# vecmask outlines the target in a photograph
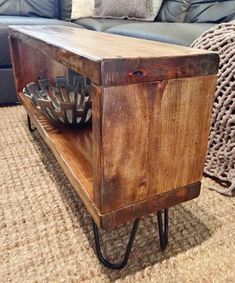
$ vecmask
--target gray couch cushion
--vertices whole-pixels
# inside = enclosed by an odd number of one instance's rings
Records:
[[[151,23],[147,23],[125,24],[111,28],[107,32],[115,34],[118,34],[133,37],[141,38],[151,40],[159,41],[174,44],[188,46],[199,36],[205,31],[213,26],[213,24],[201,24],[179,23],[160,23],[155,22]]]
[[[12,69],[0,69],[0,104],[13,103],[18,101],[16,94],[15,86],[14,81]]]
[[[26,17],[14,16],[16,17],[10,16],[0,16],[0,68],[7,67],[11,66],[11,61],[9,52],[8,41],[8,31],[9,33],[8,25],[69,25],[82,28],[81,26],[73,24],[73,23],[61,21],[60,20],[43,18],[35,17]]]
[[[135,21],[120,19],[106,19],[88,18],[81,18],[83,19],[78,19],[72,22],[81,25],[87,28],[88,29],[102,32],[112,27],[114,27],[118,25],[130,23],[140,23],[140,21]]]
[[[59,2],[59,19],[67,21],[71,21],[72,5],[72,0],[58,0]]]
[[[191,2],[191,0],[164,0],[160,10],[157,16],[156,21],[165,22],[183,22],[185,18]]]
[[[58,0],[26,0],[0,0],[0,15],[22,16],[35,16],[53,18],[58,18]]]
[[[231,21],[235,19],[235,0],[224,0],[220,1],[208,0],[207,1],[201,0],[192,0],[190,8],[187,15],[185,19],[185,22],[196,22],[200,23],[204,22],[211,23],[218,23]]]

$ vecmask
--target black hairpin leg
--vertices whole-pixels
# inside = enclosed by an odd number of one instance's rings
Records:
[[[28,127],[31,133],[32,132],[35,130],[36,130],[36,128],[32,128],[31,121],[31,120],[28,114],[27,115]]]
[[[125,254],[122,261],[118,263],[112,263],[107,260],[102,254],[101,250],[100,245],[99,233],[98,228],[96,224],[92,218],[93,225],[93,229],[94,233],[96,250],[99,261],[107,267],[114,269],[122,269],[127,264],[132,247],[135,237],[140,219],[136,219],[134,222],[131,232],[131,233],[127,246]]]
[[[168,209],[163,210],[165,211],[159,211],[157,212],[158,224],[159,232],[160,244],[161,250],[164,250],[166,247],[168,243]],[[162,213],[164,216],[164,223],[163,225],[162,217]]]

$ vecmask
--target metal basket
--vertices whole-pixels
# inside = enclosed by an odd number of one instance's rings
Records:
[[[91,123],[92,113],[92,104],[90,92],[90,84],[88,79],[81,76],[73,77],[73,83],[69,84],[66,77],[57,77],[55,85],[53,87],[49,79],[38,80],[38,85],[34,82],[30,83],[24,88],[23,92],[26,96],[30,98],[32,103],[36,108],[40,112],[53,122],[57,124],[72,125],[77,125],[81,126],[86,124]]]

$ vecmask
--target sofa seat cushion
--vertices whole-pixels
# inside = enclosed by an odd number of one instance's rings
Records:
[[[212,24],[201,24],[179,23],[163,23],[155,22],[153,23],[140,23],[142,24],[137,23],[125,24],[111,28],[106,32],[110,33],[133,37],[163,42],[180,45],[186,46],[190,46],[191,43],[204,32],[209,29],[214,25]]]
[[[140,23],[140,21],[135,21],[120,19],[107,19],[89,18],[84,18],[80,19],[77,19],[72,22],[83,26],[87,28],[88,29],[97,31],[101,32],[105,31],[110,28],[114,27],[118,25],[130,23]]]
[[[72,23],[68,22],[61,21],[56,19],[51,19],[35,17],[7,16],[0,16],[0,68],[6,68],[11,66],[10,51],[9,53],[8,36],[9,30],[8,25],[69,25],[77,27],[83,28],[82,26],[76,25]]]

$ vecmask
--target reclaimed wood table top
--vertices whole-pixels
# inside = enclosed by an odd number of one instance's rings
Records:
[[[64,26],[11,26],[12,29],[30,37],[43,41],[71,52],[77,55],[82,56],[94,61],[101,61],[106,59],[137,58],[135,57],[148,58],[152,58],[150,57],[159,58],[169,56],[175,57],[184,56],[190,56],[202,54],[208,54],[208,52],[203,50],[196,50],[191,48],[175,45],[159,42],[146,40],[123,36],[77,28]]]
[[[150,81],[163,80],[175,78],[215,74],[218,63],[218,56],[212,52],[176,45],[110,34],[72,27],[62,26],[10,26],[12,36],[23,40],[24,42],[34,46],[46,55],[56,59],[59,63],[65,63],[78,72],[82,72],[98,85],[112,85]]]

